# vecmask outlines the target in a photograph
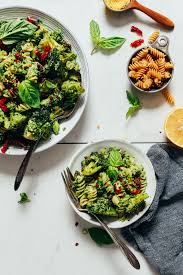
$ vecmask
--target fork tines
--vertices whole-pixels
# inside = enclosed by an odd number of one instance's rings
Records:
[[[73,178],[72,174],[69,168],[67,168],[67,169],[62,172],[61,171],[62,178],[66,188],[66,190],[71,200],[74,204],[77,208],[78,206],[78,200],[74,193],[72,189],[72,181],[74,181],[70,178]]]

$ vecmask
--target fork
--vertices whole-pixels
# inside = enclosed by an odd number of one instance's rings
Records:
[[[17,191],[22,181],[26,171],[31,157],[33,153],[37,148],[42,138],[42,133],[41,133],[37,141],[36,141],[31,145],[26,154],[21,164],[16,176],[14,186],[14,190]],[[61,122],[67,120],[72,117],[78,107],[82,102],[82,98],[80,97],[73,108],[65,112],[64,115],[60,115],[54,118],[50,123],[52,124],[57,120],[59,120]]]
[[[67,166],[66,171],[61,172],[61,174],[63,181],[65,185],[66,190],[69,197],[78,211],[86,213],[94,217],[100,224],[103,228],[110,236],[116,245],[120,250],[123,254],[125,254],[128,260],[132,266],[136,269],[140,269],[140,264],[136,257],[123,241],[110,229],[104,221],[97,215],[91,212],[87,209],[85,209],[81,208],[79,201],[74,192],[72,188],[72,185],[74,178],[69,168]]]

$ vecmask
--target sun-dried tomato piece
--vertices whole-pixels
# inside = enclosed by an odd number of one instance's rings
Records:
[[[144,39],[140,39],[136,40],[130,44],[132,48],[133,47],[135,48],[140,46],[144,43]]]
[[[136,26],[132,26],[131,28],[131,32],[134,32],[141,36],[143,36],[143,32],[137,27]]]
[[[1,151],[4,155],[8,149],[8,141],[6,141],[1,148]]]

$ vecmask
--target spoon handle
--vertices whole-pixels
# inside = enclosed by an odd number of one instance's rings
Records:
[[[165,16],[146,7],[142,5],[138,2],[136,0],[132,2],[134,3],[133,4],[132,8],[135,9],[139,10],[143,12],[147,15],[149,16],[157,22],[162,24],[166,26],[166,27],[173,28],[174,28],[174,24],[172,20],[171,20]]]
[[[40,141],[40,138],[39,140],[35,142],[35,143],[31,145],[27,153],[24,158],[18,171],[17,174],[14,185],[14,190],[17,191],[20,186],[21,183],[27,169],[28,164],[33,152],[34,152],[38,145]]]

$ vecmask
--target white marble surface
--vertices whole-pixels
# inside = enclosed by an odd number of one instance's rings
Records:
[[[135,271],[115,247],[99,248],[92,242],[88,236],[82,234],[82,228],[89,226],[76,217],[67,201],[60,177],[60,172],[68,163],[73,153],[86,143],[104,138],[121,137],[133,142],[140,148],[146,152],[152,143],[164,141],[163,127],[164,117],[171,108],[165,101],[161,94],[155,95],[140,95],[144,108],[132,119],[126,122],[124,117],[128,107],[125,91],[129,86],[126,74],[126,65],[129,57],[133,51],[128,44],[136,38],[135,34],[130,33],[130,28],[132,24],[139,26],[144,32],[146,40],[149,33],[160,26],[144,15],[139,12],[130,12],[122,14],[112,14],[104,10],[103,0],[70,0],[52,0],[8,1],[0,1],[0,7],[11,5],[22,5],[40,9],[54,16],[66,24],[79,39],[83,47],[89,63],[91,80],[91,86],[88,105],[80,122],[66,139],[63,144],[59,144],[47,151],[33,157],[20,191],[28,193],[32,200],[29,204],[22,206],[17,204],[19,193],[13,192],[13,182],[22,157],[16,157],[0,156],[0,215],[1,219],[0,236],[0,274],[7,275],[57,275],[61,274],[74,275],[94,274],[117,275],[158,275],[156,271],[152,269],[140,253],[135,252],[141,263],[141,271]],[[177,104],[181,106],[183,97],[181,77],[182,71],[182,56],[183,40],[178,38],[182,36],[182,9],[175,8],[176,4],[183,5],[177,0],[173,1],[169,0],[140,0],[145,4],[164,13],[175,21],[176,27],[172,33],[160,27],[163,33],[167,33],[171,40],[170,47],[170,53],[176,65],[175,75],[171,85]],[[126,44],[118,51],[112,55],[103,54],[99,52],[90,57],[91,45],[89,33],[89,22],[92,18],[99,22],[104,35],[121,35],[127,38]],[[79,226],[75,227],[75,221],[79,221]],[[100,124],[100,130],[96,126]],[[79,246],[75,247],[77,241]]]

